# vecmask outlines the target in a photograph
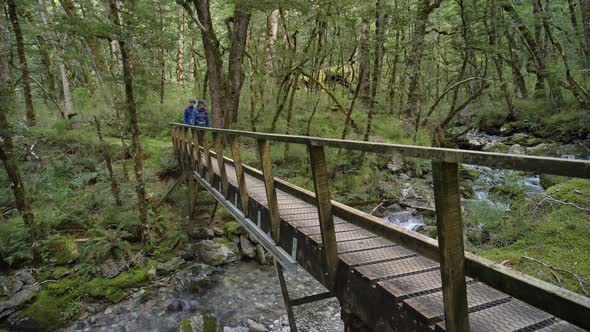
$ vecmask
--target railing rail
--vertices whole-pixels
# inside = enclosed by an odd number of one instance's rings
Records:
[[[336,245],[332,214],[342,217],[352,223],[436,261],[440,262],[443,285],[443,296],[447,329],[454,331],[465,331],[469,329],[465,275],[472,277],[558,317],[590,330],[590,298],[572,292],[505,267],[463,251],[463,225],[457,179],[458,164],[463,163],[546,174],[551,174],[590,179],[590,161],[528,156],[405,145],[274,134],[192,126],[176,123],[171,123],[175,151],[194,151],[187,157],[178,159],[191,162],[194,169],[204,176],[203,168],[207,167],[207,178],[212,179],[211,155],[215,156],[220,168],[227,162],[234,165],[237,172],[239,191],[247,193],[246,183],[242,180],[244,171],[263,179],[272,216],[273,236],[279,242],[278,223],[280,218],[276,204],[276,186],[318,207],[325,259],[329,272],[336,267]],[[432,160],[437,221],[438,241],[381,220],[330,199],[323,147],[338,148],[385,154],[397,153],[406,156]],[[315,193],[309,192],[272,176],[272,162],[270,158],[270,141],[307,145],[309,151]],[[248,137],[256,140],[262,172],[241,164],[238,137]],[[224,136],[230,144],[233,160],[223,156]],[[215,144],[213,152],[207,138],[206,132],[213,133]],[[224,168],[220,175],[225,193],[228,183]],[[203,148],[197,148],[197,140],[193,139],[201,132]],[[206,165],[198,157],[203,149]],[[247,195],[241,196],[247,200]]]

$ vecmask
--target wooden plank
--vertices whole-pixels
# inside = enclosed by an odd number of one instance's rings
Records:
[[[270,214],[270,219],[273,237],[278,244],[280,241],[280,216],[277,195],[274,183],[274,178],[272,174],[272,162],[270,152],[270,143],[267,141],[259,140],[257,142],[258,146],[259,158],[263,173],[266,192],[267,204]]]
[[[578,327],[567,322],[563,321],[559,321],[555,323],[543,328],[539,330],[536,331],[538,332],[584,332],[585,330]]]
[[[433,293],[408,299],[403,302],[405,306],[427,321],[434,323],[442,320],[444,312],[443,297],[442,291]],[[511,300],[509,296],[481,283],[472,283],[467,288],[469,310],[474,311],[486,307],[491,307]],[[447,330],[450,331],[447,325]]]
[[[458,165],[453,163],[432,162],[434,191],[436,211],[437,229],[440,257],[440,263],[442,283],[442,289],[446,327],[450,331],[469,331],[467,295],[465,276],[465,270],[463,226],[458,177]]]
[[[207,131],[230,134],[262,140],[293,143],[308,145],[315,145],[384,154],[400,154],[405,156],[433,160],[442,162],[472,164],[497,168],[501,168],[533,172],[539,174],[553,174],[571,177],[590,178],[590,161],[582,160],[571,160],[556,158],[520,155],[442,148],[359,141],[334,139],[304,136],[275,134],[243,131],[214,128],[203,128]],[[186,125],[173,123],[174,126],[186,127]]]
[[[355,267],[358,266],[399,259],[407,258],[416,256],[415,253],[405,248],[398,246],[392,246],[394,247],[389,247],[366,250],[367,251],[360,251],[342,254],[338,257],[349,266]]]
[[[359,230],[344,232],[335,233],[336,237],[336,242],[342,242],[358,240],[360,239],[377,238],[378,236],[376,235],[361,229]],[[308,238],[320,244],[322,243],[322,239],[321,235],[313,235]]]
[[[355,225],[347,223],[338,223],[335,221],[334,225],[335,231],[336,233],[340,232],[344,232],[360,230],[361,228]],[[308,236],[314,235],[321,234],[321,229],[319,225],[317,226],[312,226],[298,227],[298,230]],[[284,215],[283,218],[284,220]]]
[[[336,236],[332,212],[332,208],[329,188],[327,167],[325,159],[324,147],[308,145],[308,149],[310,158],[310,166],[312,171],[316,200],[316,205],[318,209],[322,243],[322,248],[325,256],[324,259],[328,267],[329,279],[333,280],[335,276],[335,272],[338,259],[336,240]]]
[[[534,330],[533,327],[544,322],[550,323],[553,318],[552,315],[548,314],[522,302],[518,301],[512,301],[470,314],[470,324],[473,331],[496,332],[508,332]],[[445,326],[443,321],[436,325],[436,331],[449,331]]]
[[[224,147],[224,135],[217,135],[214,139],[214,146],[216,153],[216,159],[218,167],[218,172],[220,176],[223,189],[223,194],[226,199],[229,198],[229,184],[225,166],[224,163],[223,153]]]
[[[385,279],[389,279],[417,273],[425,271],[431,271],[439,266],[436,262],[419,256],[380,263],[365,265],[355,268],[362,275],[370,280],[375,281]]]
[[[339,254],[345,253],[378,248],[388,247],[395,246],[395,244],[382,238],[368,238],[370,239],[365,239],[354,241],[350,241],[337,243]]]
[[[242,205],[242,210],[244,213],[244,215],[248,215],[249,200],[248,189],[241,160],[239,140],[237,136],[231,135],[228,137],[232,153],[233,163],[233,167],[235,171],[237,182],[238,189]]]
[[[440,290],[442,287],[442,283],[439,270],[431,271],[388,280],[381,281],[377,284],[386,291],[392,294],[396,302],[400,302],[403,300],[412,296],[417,296],[421,294],[425,294]]]

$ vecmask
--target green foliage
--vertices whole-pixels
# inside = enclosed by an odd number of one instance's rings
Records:
[[[4,264],[10,265],[22,264],[33,259],[33,254],[31,246],[29,242],[29,231],[22,221],[23,220],[19,216],[1,221],[0,224],[0,266]]]
[[[43,241],[43,250],[46,261],[54,262],[57,265],[61,265],[73,262],[79,258],[80,254],[78,250],[78,245],[70,236],[58,234],[56,234],[49,237]]]
[[[126,239],[130,238],[130,234],[126,231],[121,229],[106,229],[98,227],[90,230],[90,234],[93,238],[87,242],[82,247],[82,255],[87,262],[92,262],[99,263],[109,258],[124,259],[130,256],[130,244]]]

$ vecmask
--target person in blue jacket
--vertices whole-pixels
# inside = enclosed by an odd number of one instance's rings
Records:
[[[204,127],[211,127],[211,124],[208,111],[205,107],[206,103],[202,98],[198,102],[196,109],[193,113],[192,121],[192,125]],[[198,130],[197,133],[198,142],[202,147],[202,131]]]
[[[193,125],[192,120],[193,122],[194,114],[196,111],[195,103],[195,99],[190,97],[189,102],[189,106],[188,106],[184,109],[183,120],[183,124],[189,125]]]

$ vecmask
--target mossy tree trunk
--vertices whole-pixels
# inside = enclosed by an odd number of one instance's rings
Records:
[[[23,87],[23,93],[26,106],[26,112],[27,124],[30,126],[34,126],[36,122],[34,109],[32,99],[28,65],[26,57],[25,49],[22,31],[18,20],[16,4],[14,0],[6,0],[8,9],[8,13],[12,24],[15,37],[21,73],[21,79]],[[2,45],[9,45],[8,43]]]
[[[128,28],[119,12],[119,0],[111,0],[110,4],[113,22],[118,29],[119,36],[117,38],[123,66],[123,75],[127,116],[131,133],[132,147],[132,153],[134,161],[134,170],[136,182],[136,192],[137,196],[140,222],[145,226],[148,220],[147,211],[147,198],[145,186],[143,178],[143,159],[142,148],[140,142],[140,133],[133,90],[132,56],[131,51],[122,35],[123,31]],[[125,15],[132,15],[133,5],[133,0],[128,0],[128,5],[125,11]],[[141,227],[132,231],[135,237],[143,237]]]
[[[24,184],[13,152],[12,131],[8,119],[8,115],[14,111],[14,92],[8,63],[9,53],[9,49],[5,47],[0,47],[0,97],[0,137],[0,159],[3,163],[7,174],[11,182],[11,188],[14,194],[16,207],[22,217],[25,225],[29,228],[31,239],[34,243],[37,239],[37,230],[35,224],[34,217],[29,200],[27,199]],[[0,14],[0,43],[3,45],[9,45],[8,29],[5,24],[4,16]]]

